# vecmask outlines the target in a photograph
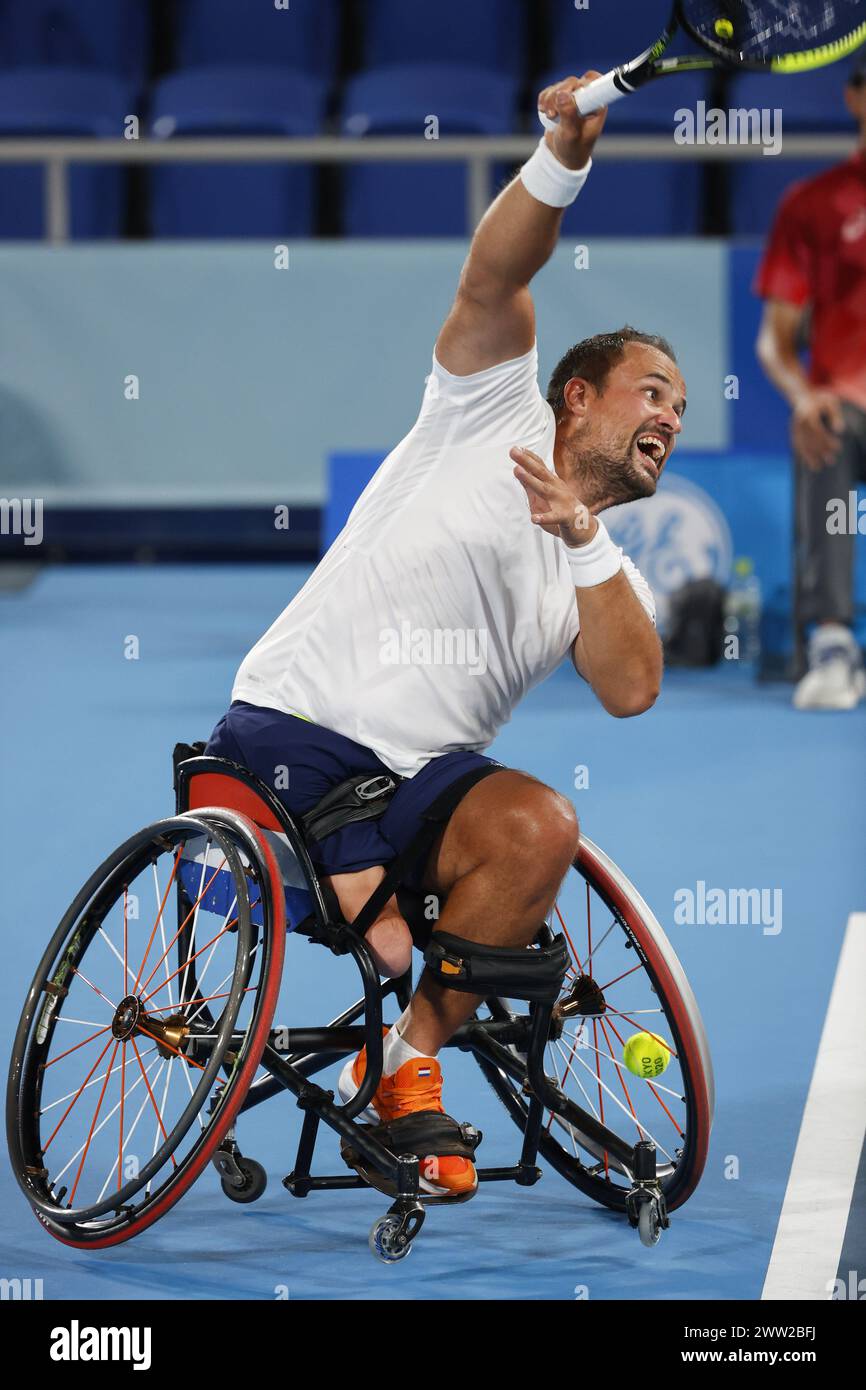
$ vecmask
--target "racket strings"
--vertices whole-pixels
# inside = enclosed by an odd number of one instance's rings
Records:
[[[741,53],[744,59],[767,60],[794,52],[821,48],[844,40],[862,26],[866,11],[862,0],[682,0],[681,9],[683,24],[702,42],[717,50],[721,47],[727,49],[733,61]]]

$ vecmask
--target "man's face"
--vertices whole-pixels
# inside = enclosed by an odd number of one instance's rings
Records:
[[[610,370],[603,393],[597,394],[591,386],[570,383],[565,396],[573,412],[567,434],[569,450],[575,460],[578,472],[587,476],[605,507],[652,495],[681,430],[685,403],[685,383],[676,365],[657,348],[629,342],[620,363]]]

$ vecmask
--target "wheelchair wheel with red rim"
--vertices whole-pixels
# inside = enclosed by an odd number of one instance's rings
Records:
[[[202,1172],[232,1124],[254,1076],[267,1040],[280,986],[285,940],[285,908],[281,876],[264,832],[239,813],[216,809],[162,820],[128,839],[89,877],[58,926],[35,974],[16,1034],[7,1090],[7,1140],[15,1176],[40,1221],[60,1242],[84,1249],[111,1246],[136,1236],[171,1208]]]
[[[699,1009],[678,958],[648,905],[622,871],[591,841],[582,838],[579,854],[566,878],[549,926],[565,935],[571,957],[545,1053],[545,1073],[561,1091],[562,1105],[546,1112],[538,1151],[563,1177],[598,1202],[624,1212],[632,1178],[627,1166],[581,1130],[581,1112],[589,1114],[631,1146],[641,1140],[655,1143],[659,1183],[669,1211],[683,1204],[698,1184],[706,1162],[714,1105],[714,1083],[709,1048]],[[507,1070],[476,1054],[479,1066],[516,1123],[523,1129],[527,1115],[525,1057],[513,1047],[516,1068]],[[664,1071],[647,1079],[633,1074],[624,1063],[623,1052],[629,1037],[646,1032],[663,1043],[671,1055]],[[492,1019],[515,1018],[521,1007],[508,1000],[492,999],[485,1006]]]

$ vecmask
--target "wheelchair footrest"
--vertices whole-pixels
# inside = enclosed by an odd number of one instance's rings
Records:
[[[362,1125],[358,1128],[395,1156],[407,1155],[416,1156],[423,1162],[428,1156],[439,1158],[454,1156],[471,1160],[483,1137],[480,1131],[466,1123],[459,1123],[441,1112],[421,1111],[401,1118],[388,1124]],[[341,1157],[371,1186],[389,1196],[398,1194],[396,1184],[373,1166],[352,1144],[349,1139],[341,1140]],[[463,1201],[474,1195],[474,1191],[457,1194],[420,1192],[421,1201],[450,1202]]]

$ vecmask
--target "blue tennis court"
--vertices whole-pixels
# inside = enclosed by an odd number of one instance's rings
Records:
[[[576,678],[564,669],[534,692],[493,746],[493,756],[537,775],[574,800],[585,831],[626,870],[656,912],[690,976],[707,1028],[716,1071],[716,1117],[708,1166],[701,1184],[655,1250],[644,1249],[622,1219],[585,1199],[549,1169],[534,1189],[487,1184],[469,1205],[431,1211],[410,1260],[390,1269],[371,1259],[365,1236],[387,1203],[378,1193],[314,1193],[301,1203],[279,1185],[293,1159],[300,1117],[290,1098],[277,1098],[242,1120],[241,1145],[268,1168],[269,1187],[256,1206],[229,1204],[211,1168],[165,1218],[131,1244],[92,1255],[59,1247],[41,1230],[4,1165],[2,1268],[19,1278],[42,1279],[45,1299],[313,1298],[617,1299],[640,1289],[642,1298],[758,1299],[764,1287],[847,926],[866,900],[859,799],[866,769],[865,711],[805,717],[791,709],[786,686],[756,686],[745,671],[725,663],[710,672],[671,672],[655,710],[638,720],[616,721],[603,714]],[[0,600],[5,652],[2,720],[17,733],[4,744],[3,808],[5,956],[2,983],[3,1044],[7,1053],[27,982],[49,933],[84,878],[123,836],[172,811],[170,752],[175,741],[205,737],[224,707],[239,656],[304,581],[308,566],[49,568]],[[345,962],[291,937],[277,1021],[291,1026],[322,1021],[346,1005],[353,986]],[[467,1057],[448,1052],[444,1070],[449,1109],[482,1129],[484,1164],[514,1162],[520,1136]],[[676,895],[700,885],[766,890],[771,911],[754,924],[675,923]],[[854,1203],[845,1250],[854,1253],[863,1218],[830,1161],[823,1195],[829,1209]],[[330,1172],[342,1169],[335,1140],[324,1141]],[[574,790],[578,764],[590,785]]]
[[[866,1080],[860,1044],[866,984],[866,27],[861,0],[447,0],[0,0],[0,841],[3,936],[0,1045],[9,1061],[7,1159],[0,1163],[0,1300],[46,1302],[45,1315],[156,1300],[164,1324],[190,1300],[280,1300],[569,1301],[655,1307],[656,1351],[676,1355],[661,1323],[695,1300],[706,1337],[742,1306],[866,1300]],[[730,1326],[732,1360],[751,1359],[748,1330]],[[220,745],[201,749],[237,693]]]

